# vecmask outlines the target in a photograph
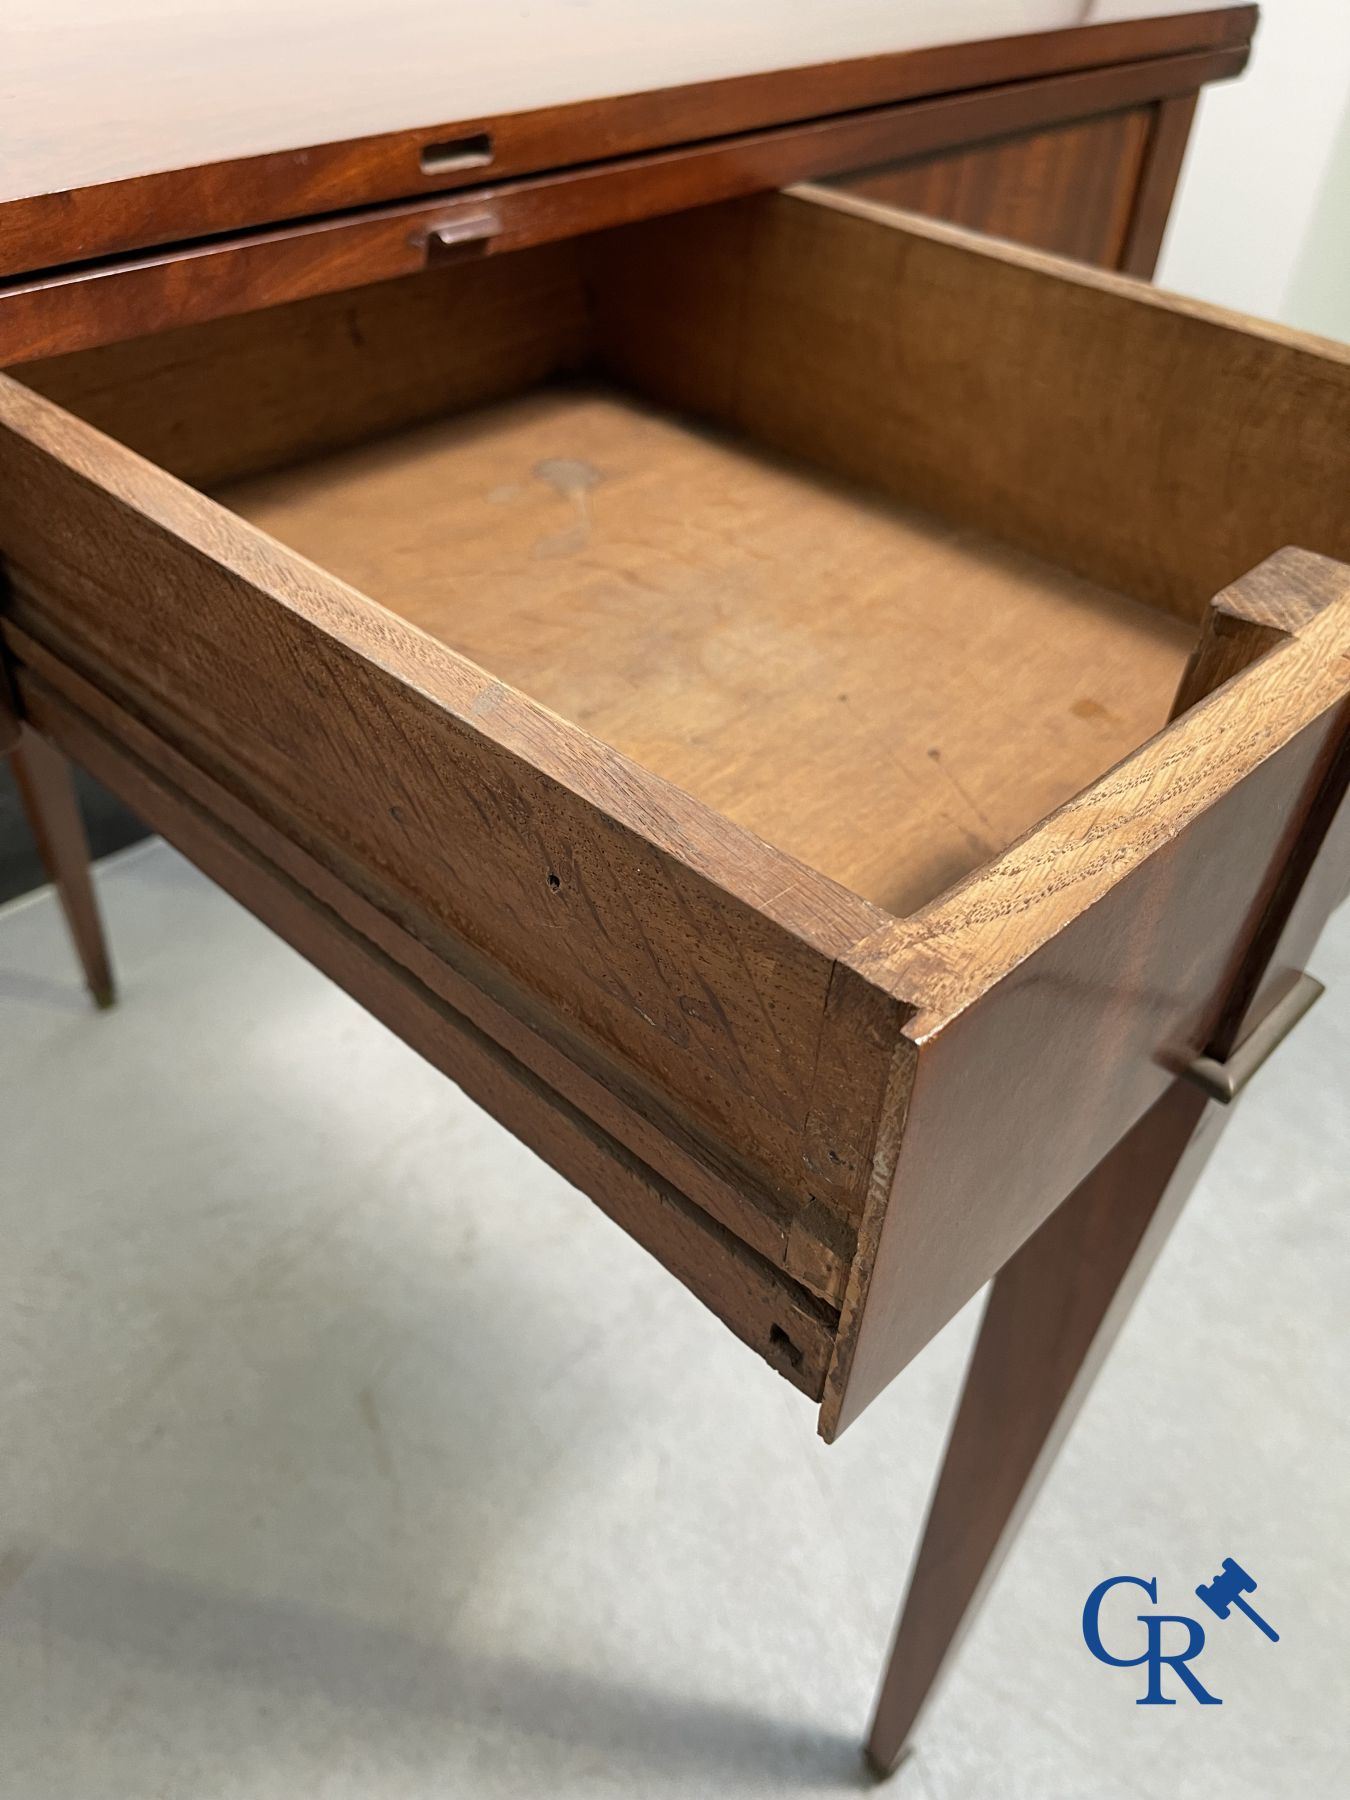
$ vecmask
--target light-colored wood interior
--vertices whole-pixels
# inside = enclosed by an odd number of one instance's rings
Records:
[[[21,367],[22,382],[179,478],[204,488],[307,460],[422,422],[481,406],[588,363],[593,335],[576,242],[567,241],[406,277],[37,361]]]
[[[1163,726],[1194,635],[1181,623],[967,530],[866,495],[600,386],[560,385],[225,489],[220,497],[245,517],[481,665],[788,852],[898,914],[911,911],[998,851]]]
[[[700,209],[597,236],[589,273],[605,367],[644,394],[955,520],[1198,624],[1214,594],[1286,544],[1350,561],[1350,508],[1345,507],[1344,448],[1350,429],[1350,348],[1157,291],[1146,285],[823,189],[803,189]]]
[[[1350,410],[1350,353],[1097,273],[839,196],[765,196],[30,366],[23,378],[161,465],[224,498],[246,517],[562,716],[872,902],[905,916],[988,860],[1163,726],[1199,621],[1216,591],[1287,541],[1350,557],[1340,466]]]

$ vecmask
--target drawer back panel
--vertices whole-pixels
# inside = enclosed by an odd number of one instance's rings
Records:
[[[18,373],[23,383],[185,481],[208,489],[245,475],[288,465],[426,420],[478,406],[582,365],[588,355],[592,333],[576,243],[562,243],[475,262],[457,263],[412,276],[27,364]]]
[[[613,369],[648,392],[935,513],[982,529],[1109,587],[1197,621],[1213,594],[1288,543],[1350,561],[1350,513],[1344,504],[1350,431],[1350,349],[1159,292],[1146,285],[820,189],[802,189],[706,209],[596,237],[591,246],[600,350]]]

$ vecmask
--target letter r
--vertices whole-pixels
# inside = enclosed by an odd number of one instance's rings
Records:
[[[1165,1664],[1172,1667],[1198,1703],[1210,1705],[1223,1703],[1220,1698],[1210,1693],[1186,1665],[1204,1649],[1205,1633],[1199,1622],[1187,1616],[1150,1614],[1138,1616],[1145,1625],[1148,1636],[1147,1656],[1149,1680],[1146,1695],[1135,1702],[1139,1705],[1174,1705],[1176,1700],[1164,1697],[1161,1685],[1161,1667]],[[1188,1635],[1185,1649],[1165,1655],[1162,1649],[1162,1627],[1169,1623],[1186,1626]]]

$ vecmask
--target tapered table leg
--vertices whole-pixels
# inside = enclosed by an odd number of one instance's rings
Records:
[[[1015,1534],[1099,1366],[1220,1131],[1225,1113],[1189,1083],[1178,1080],[1000,1272],[992,1286],[877,1702],[867,1748],[872,1768],[885,1775],[899,1763],[916,1719]]]
[[[88,845],[68,764],[60,752],[29,728],[21,728],[9,754],[21,797],[44,867],[54,884],[92,997],[101,1008],[112,1004],[114,996],[113,978],[92,883]]]

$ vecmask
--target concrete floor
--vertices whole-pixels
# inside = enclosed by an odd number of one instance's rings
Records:
[[[161,844],[106,862],[99,875],[124,997],[111,1015],[86,1010],[49,893],[0,912],[0,1088],[5,1256],[0,1263],[0,1795],[5,1800],[149,1800],[152,1796],[422,1800],[452,1796],[830,1795],[862,1789],[856,1747],[976,1314],[968,1309],[832,1451],[813,1437],[813,1411],[573,1191]],[[1333,988],[1246,1098],[892,1792],[901,1800],[1335,1799],[1350,1792],[1350,1452],[1345,1433],[1350,1367],[1350,909],[1330,930],[1314,965]],[[1215,1621],[1199,1672],[1225,1705],[1138,1708],[1139,1673],[1093,1662],[1078,1629],[1084,1596],[1106,1574],[1157,1575],[1166,1609],[1183,1612],[1226,1554],[1249,1566],[1282,1642],[1270,1646],[1245,1620]]]

